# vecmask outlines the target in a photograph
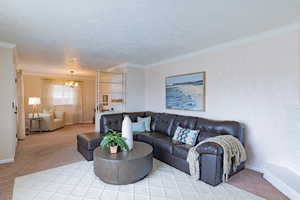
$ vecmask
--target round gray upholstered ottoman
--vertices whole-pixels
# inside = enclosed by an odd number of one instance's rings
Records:
[[[97,176],[104,182],[111,184],[121,185],[126,184],[130,184],[138,181],[142,179],[149,174],[152,169],[153,165],[153,149],[151,145],[141,142],[134,142],[134,146],[132,150],[128,152],[124,151],[120,152],[116,154],[110,154],[109,148],[103,148],[99,147],[95,149],[94,154],[94,171]]]

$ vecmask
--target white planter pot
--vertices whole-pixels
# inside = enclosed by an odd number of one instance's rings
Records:
[[[122,137],[126,138],[126,142],[129,148],[129,150],[132,150],[133,146],[133,139],[132,124],[131,120],[128,115],[125,115],[124,119],[122,123]]]

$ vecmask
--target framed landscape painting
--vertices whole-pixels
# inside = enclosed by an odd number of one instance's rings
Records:
[[[181,75],[171,76],[166,78],[166,108],[169,109],[183,110],[198,111],[205,111],[205,72],[200,72],[198,73],[187,74]]]

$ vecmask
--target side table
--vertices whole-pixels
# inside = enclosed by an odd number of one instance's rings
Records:
[[[29,132],[31,135],[32,131],[32,123],[33,121],[37,121],[38,123],[38,128],[39,132],[43,132],[42,131],[41,123],[42,119],[41,117],[34,117],[32,118],[28,118],[29,120]]]

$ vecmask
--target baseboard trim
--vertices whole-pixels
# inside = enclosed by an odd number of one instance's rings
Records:
[[[258,172],[263,174],[264,173],[264,169],[260,167],[257,166],[247,165],[247,163],[245,167],[248,169]]]
[[[67,126],[74,125],[77,123],[66,123],[63,125]]]
[[[290,199],[292,200],[296,200],[300,199],[300,193],[299,193],[278,177],[272,171],[267,168],[264,171],[263,178],[264,178],[268,181],[276,188],[284,194]]]
[[[79,122],[79,124],[90,124],[94,122],[92,121],[86,121],[82,122]]]
[[[65,123],[66,126],[74,125],[79,124],[91,124],[94,122],[92,121],[82,121],[84,122],[70,123]]]
[[[299,176],[300,176],[300,166],[295,165],[295,163],[291,162],[287,162],[286,166],[289,166],[289,170],[290,170]]]
[[[8,159],[0,160],[0,164],[2,164],[14,162],[14,158],[12,158]]]

